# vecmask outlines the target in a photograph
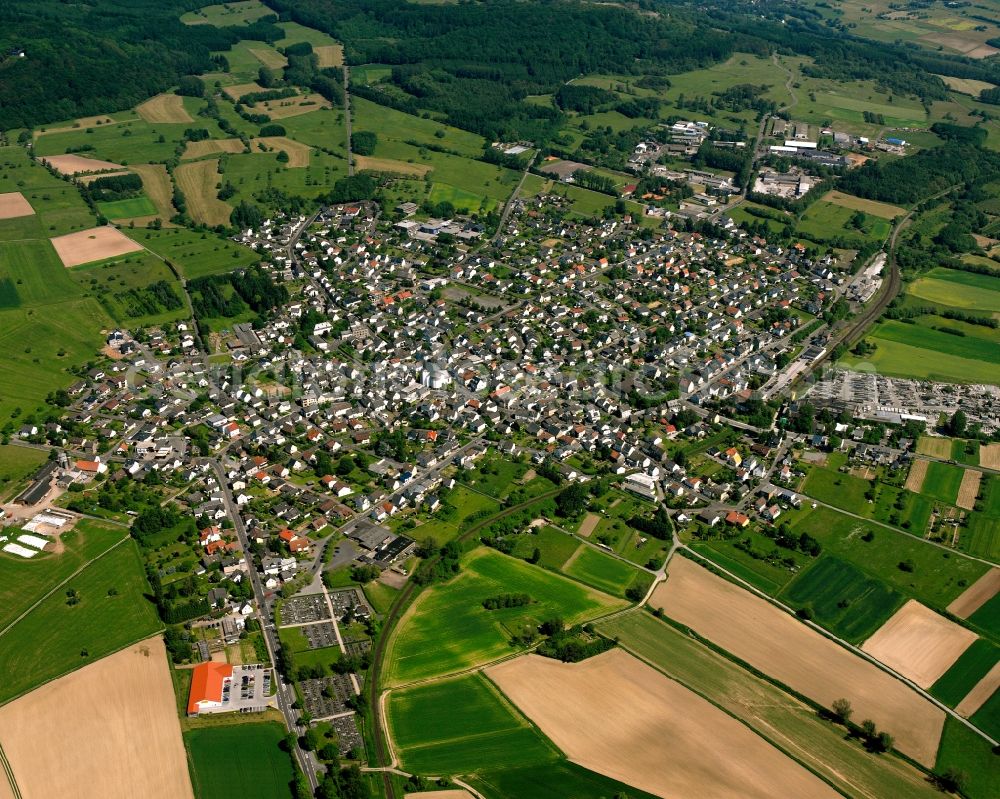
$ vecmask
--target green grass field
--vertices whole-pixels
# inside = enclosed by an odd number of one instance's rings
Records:
[[[989,632],[1000,641],[1000,593],[991,599],[970,616],[968,620],[980,628]]]
[[[921,489],[921,493],[946,503],[954,505],[959,489],[965,471],[961,467],[934,461],[929,463],[924,481]]]
[[[571,555],[581,546],[579,540],[550,526],[545,526],[534,528],[531,533],[519,537],[512,554],[520,558],[530,558],[536,548],[540,551],[539,565],[558,571],[562,568]]]
[[[192,123],[150,123],[137,117],[115,124],[48,133],[38,138],[35,147],[37,155],[42,156],[62,154],[72,149],[91,145],[93,149],[78,153],[86,157],[109,161],[121,165],[163,162],[171,158],[186,129],[192,127]]]
[[[964,794],[971,799],[992,799],[1000,794],[1000,768],[998,768],[998,756],[992,753],[990,745],[982,738],[954,718],[946,718],[935,769],[940,772],[950,768],[958,769],[968,775],[968,783]]]
[[[820,241],[825,241],[838,237],[854,238],[864,240],[882,241],[888,236],[891,226],[890,221],[864,213],[864,221],[860,230],[848,226],[848,222],[857,211],[844,206],[821,200],[812,204],[803,216],[796,227],[796,231],[802,235]]]
[[[968,527],[960,533],[960,539],[959,544],[962,549],[972,555],[991,559],[995,561],[1000,560],[1000,519],[979,513],[973,513],[970,518]]]
[[[931,607],[942,609],[986,571],[987,565],[948,551],[943,551],[907,534],[875,526],[822,506],[814,510],[809,509],[794,521],[792,528],[795,533],[807,532],[821,542],[824,552],[844,560],[903,594],[915,598]],[[913,562],[914,570],[906,573],[898,565],[907,560]],[[863,541],[863,535],[869,531],[874,535],[871,541]]]
[[[448,582],[427,588],[400,621],[393,635],[388,656],[387,685],[400,685],[411,681],[450,674],[516,651],[510,638],[525,625],[537,625],[546,617],[557,613],[568,623],[575,623],[623,607],[625,602],[588,589],[569,579],[488,549],[479,549],[463,557],[462,572]],[[530,606],[491,611],[482,608],[483,600],[503,593],[527,593],[536,601]]]
[[[457,774],[551,762],[559,758],[559,753],[500,693],[486,678],[479,673],[392,692],[388,704],[389,727],[404,769],[423,774]]]
[[[133,218],[147,216],[154,216],[158,213],[156,207],[148,197],[141,196],[136,198],[96,204],[99,210],[106,218],[113,220]]]
[[[241,26],[273,13],[271,9],[256,0],[236,0],[235,2],[213,5],[207,5],[194,11],[182,15],[181,21],[186,24],[209,24],[221,27],[226,26]]]
[[[27,478],[32,474],[46,461],[47,457],[44,451],[8,444],[0,444],[0,500],[6,498],[8,494],[13,494],[15,489]]]
[[[956,336],[923,326],[891,320],[885,320],[876,326],[871,335],[878,340],[879,345],[885,340],[931,351],[934,355],[927,356],[943,361],[942,356],[953,356],[958,358],[982,361],[986,364],[992,364],[995,371],[1000,375],[1000,350],[994,342],[973,336]]]
[[[936,698],[952,707],[957,705],[1000,659],[1000,647],[985,639],[980,638],[976,640],[940,678],[931,686],[930,693]]]
[[[808,606],[813,609],[815,620],[838,635],[854,643],[864,640],[883,624],[903,603],[904,597],[881,582],[839,558],[824,556],[799,575],[781,592],[780,597],[796,608]]]
[[[189,313],[184,297],[184,289],[163,261],[149,252],[138,252],[113,261],[78,267],[72,270],[71,277],[78,285],[77,291],[83,298],[92,297],[101,303],[110,316],[120,323],[135,326],[159,325],[189,318]],[[168,308],[147,288],[154,283],[166,283],[172,291],[174,308]]]
[[[521,799],[550,799],[554,797],[572,797],[576,799],[606,799],[610,797],[627,797],[631,799],[655,799],[651,795],[586,769],[566,760],[478,773],[469,782],[489,799],[507,799],[512,796]]]
[[[66,591],[60,590],[45,599],[26,616],[0,636],[0,670],[6,676],[0,689],[0,702],[9,700],[47,681],[94,661],[131,643],[154,633],[162,627],[153,606],[144,596],[149,590],[135,542],[127,541],[92,563],[66,584]],[[79,602],[71,607],[67,594],[70,589],[76,591]]]
[[[615,596],[624,596],[627,589],[633,585],[643,588],[648,586],[652,578],[634,567],[586,544],[580,544],[581,548],[570,562],[562,568],[563,573],[593,587]]]
[[[127,534],[125,529],[111,524],[89,519],[82,519],[69,531],[59,536],[65,548],[60,554],[45,553],[28,560],[0,551],[0,629],[7,626],[48,592],[82,566],[124,538]]]
[[[178,268],[186,278],[191,279],[207,275],[220,274],[258,262],[259,257],[254,251],[208,232],[200,233],[180,228],[169,228],[160,230],[138,229],[123,231],[131,238]]]
[[[923,773],[901,759],[880,757],[866,752],[856,740],[844,736],[843,729],[821,719],[814,710],[765,680],[750,673],[720,654],[645,612],[636,612],[597,625],[602,634],[618,638],[624,647],[666,674],[720,707],[778,746],[784,748],[850,796],[909,797],[928,799],[941,795],[925,781]]]
[[[1000,739],[1000,690],[994,692],[978,711],[971,716],[970,721],[983,731],[989,735],[995,740]]]
[[[459,154],[476,157],[481,154],[486,143],[485,139],[479,135],[448,126],[434,120],[417,117],[374,103],[363,98],[352,98],[352,118],[354,130],[368,130],[376,133],[380,141],[387,140],[442,146]],[[383,157],[395,157],[385,155],[377,151],[376,155]]]
[[[193,787],[197,799],[283,799],[293,796],[290,785],[294,776],[290,755],[278,748],[285,734],[284,726],[275,723],[226,725],[190,730],[184,733],[184,742],[187,750]]]
[[[962,357],[948,356],[933,351],[876,337],[874,339],[878,347],[875,353],[862,357],[846,356],[840,360],[845,366],[852,367],[868,363],[880,373],[891,376],[959,383],[1000,383],[1000,370],[996,365]]]
[[[940,268],[929,271],[928,276],[919,278],[907,287],[907,293],[940,304],[961,309],[993,312],[1000,311],[1000,278]],[[967,278],[979,278],[971,281]]]

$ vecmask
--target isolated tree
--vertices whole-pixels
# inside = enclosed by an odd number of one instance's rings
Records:
[[[845,698],[839,698],[834,701],[832,705],[832,711],[838,721],[845,724],[849,721],[853,711],[850,701]]]
[[[964,411],[958,409],[951,417],[946,427],[946,431],[953,437],[961,437],[965,432],[967,424],[967,417]]]

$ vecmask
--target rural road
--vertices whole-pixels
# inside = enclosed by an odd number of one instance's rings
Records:
[[[344,64],[343,71],[344,95],[344,114],[346,134],[347,159],[348,163],[348,176],[354,176],[354,165],[353,156],[351,148],[352,128],[350,91],[349,93],[350,70],[348,66]]]

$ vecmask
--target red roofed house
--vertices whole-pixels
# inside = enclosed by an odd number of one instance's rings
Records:
[[[100,463],[99,461],[81,460],[77,460],[75,463],[75,467],[82,472],[92,474],[102,474],[106,472],[108,468],[106,464]]]
[[[223,705],[223,692],[227,681],[231,681],[233,674],[233,665],[215,662],[206,662],[200,664],[193,669],[188,706],[188,715],[194,716],[204,712],[210,712],[222,709]]]
[[[734,510],[728,513],[725,518],[726,523],[732,526],[743,528],[749,525],[749,516]]]

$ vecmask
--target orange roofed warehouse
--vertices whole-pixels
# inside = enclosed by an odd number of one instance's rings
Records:
[[[233,666],[225,663],[207,662],[200,664],[193,669],[188,706],[188,715],[197,715],[202,712],[219,709],[223,704],[223,694],[227,681],[231,682],[233,674]]]

